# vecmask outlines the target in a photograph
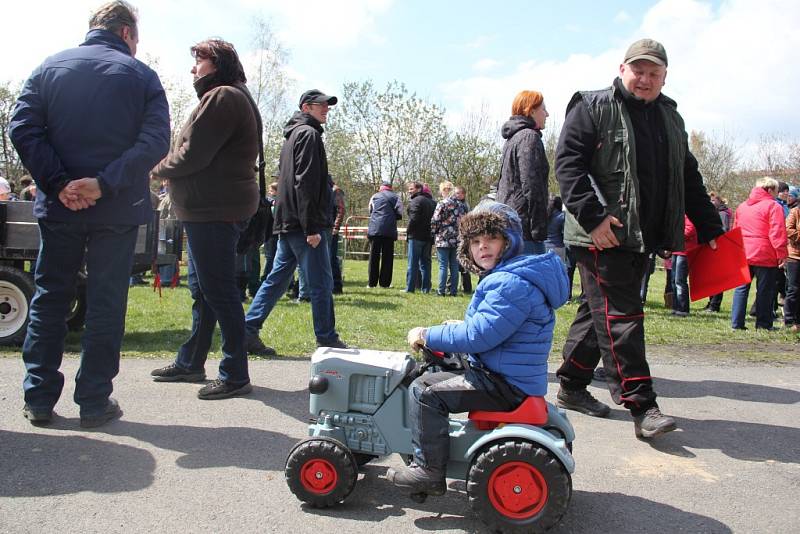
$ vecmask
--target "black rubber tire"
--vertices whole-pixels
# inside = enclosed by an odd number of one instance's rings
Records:
[[[505,532],[536,533],[545,532],[559,522],[566,512],[571,498],[572,490],[571,477],[556,457],[546,449],[536,444],[518,439],[495,442],[484,448],[475,456],[469,471],[467,489],[470,504],[473,510],[491,529]],[[489,485],[494,472],[512,462],[520,462],[535,470],[543,479],[547,488],[546,502],[536,513],[520,518],[511,517],[498,508],[491,502]]]
[[[87,309],[86,302],[86,284],[85,279],[79,278],[76,288],[76,295],[72,303],[66,319],[67,328],[71,331],[79,331],[84,327]]]
[[[30,303],[35,291],[34,283],[30,274],[11,266],[0,266],[0,345],[21,345],[25,338],[29,319],[28,319]]]
[[[352,453],[348,448],[337,441],[329,438],[309,438],[298,443],[288,455],[285,468],[285,478],[290,489],[297,498],[315,508],[326,508],[342,502],[353,490],[357,479],[357,470],[356,461]],[[304,474],[309,477],[310,471],[314,469],[315,462],[325,466],[324,473],[317,471],[323,483],[320,488],[315,489],[309,488],[309,484],[304,482]],[[329,479],[331,486],[324,486],[325,478]]]

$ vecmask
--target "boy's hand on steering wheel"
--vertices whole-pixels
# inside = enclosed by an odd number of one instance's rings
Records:
[[[407,341],[408,343],[414,351],[419,351],[425,344],[425,337],[428,329],[421,327],[416,327],[408,331],[407,337]]]

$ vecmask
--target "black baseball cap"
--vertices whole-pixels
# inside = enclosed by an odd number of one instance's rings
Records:
[[[329,96],[316,89],[315,89],[304,92],[300,98],[299,107],[307,103],[311,104],[314,103],[327,103],[332,106],[337,104],[338,100],[336,96]]]
[[[662,44],[652,39],[642,39],[629,46],[624,58],[624,63],[629,64],[638,60],[646,60],[666,67],[668,63],[666,51]]]

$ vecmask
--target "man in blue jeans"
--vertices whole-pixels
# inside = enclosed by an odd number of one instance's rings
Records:
[[[128,285],[138,227],[152,217],[148,172],[166,153],[169,145],[169,116],[165,93],[155,72],[134,58],[138,42],[137,11],[122,0],[102,5],[90,18],[87,39],[81,46],[55,54],[35,69],[22,90],[10,124],[10,136],[24,164],[34,178],[38,190],[33,213],[39,220],[41,243],[35,270],[36,292],[31,302],[29,326],[22,351],[26,368],[23,415],[34,425],[51,423],[54,407],[64,386],[64,375],[59,371],[67,328],[64,320],[74,295],[79,270],[85,261],[87,277],[87,311],[80,369],[77,373],[74,400],[80,407],[80,426],[94,428],[122,414],[117,401],[111,397],[113,379],[118,372],[127,301]]]
[[[419,182],[410,182],[407,187],[409,199],[407,208],[408,220],[407,230],[408,258],[406,292],[413,293],[418,285],[423,293],[429,293],[431,289],[431,255],[433,240],[431,232],[431,221],[436,205],[430,194],[423,191],[423,185]]]
[[[327,159],[322,139],[323,125],[326,121],[329,107],[337,103],[337,97],[326,95],[317,90],[309,90],[301,96],[299,104],[300,110],[291,117],[284,129],[285,140],[280,156],[280,173],[274,227],[274,232],[279,238],[273,269],[262,284],[252,302],[245,319],[247,332],[245,346],[249,353],[259,355],[273,352],[260,340],[259,331],[279,299],[285,293],[298,263],[305,274],[310,293],[314,332],[318,346],[346,348],[346,344],[341,341],[336,330],[333,296],[333,281],[330,260],[331,220],[330,215],[332,190],[329,185]]]

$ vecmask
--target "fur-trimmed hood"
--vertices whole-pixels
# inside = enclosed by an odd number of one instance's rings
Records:
[[[505,204],[486,199],[480,202],[473,211],[462,217],[459,223],[459,237],[458,260],[465,269],[477,274],[483,274],[483,270],[474,262],[469,253],[469,243],[472,238],[482,234],[503,235],[506,240],[506,246],[499,265],[520,254],[523,248],[522,227],[520,218],[514,210]]]

